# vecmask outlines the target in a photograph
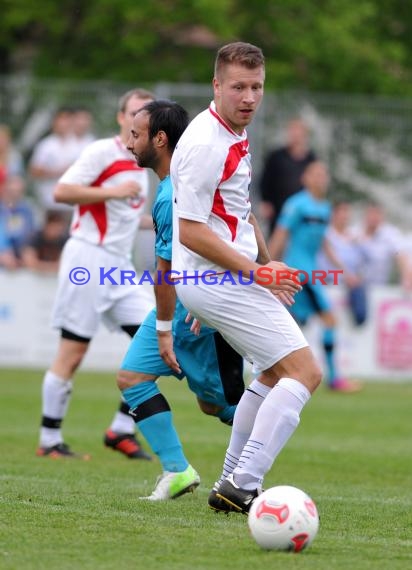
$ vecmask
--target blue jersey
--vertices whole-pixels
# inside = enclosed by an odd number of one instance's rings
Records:
[[[289,266],[309,272],[316,269],[317,256],[322,247],[329,222],[331,213],[331,208],[330,203],[326,200],[317,200],[305,189],[286,199],[280,214],[278,225],[288,230],[289,234],[288,244],[284,253],[283,261]]]
[[[166,365],[159,353],[156,326],[156,309],[152,310],[147,316],[134,337],[124,358],[120,368],[157,376],[175,376],[179,378],[186,376],[189,387],[201,400],[211,403],[223,408],[228,406],[220,372],[218,350],[215,339],[216,331],[202,324],[199,337],[190,332],[190,324],[184,322],[188,311],[177,298],[173,322],[174,347],[177,358],[182,370],[181,374],[176,373]],[[155,252],[157,257],[170,261],[172,250],[172,188],[169,175],[159,183],[152,210],[152,214],[156,236],[155,245]],[[236,381],[241,383],[241,392],[238,396],[237,402],[244,388],[242,379],[243,359],[228,346],[225,351],[224,357],[226,364],[229,358],[234,359],[234,370],[240,370],[240,378]],[[231,380],[235,375],[226,373]]]
[[[172,208],[173,192],[170,176],[167,176],[159,183],[155,199],[152,208],[152,215],[156,237],[155,240],[155,255],[170,262],[172,258],[173,214]],[[176,304],[173,327],[178,336],[185,335],[190,336],[194,336],[190,329],[184,322],[185,317],[187,316],[188,312],[177,298]],[[205,333],[207,333],[207,327],[203,327]]]
[[[155,243],[155,255],[170,262],[172,258],[172,199],[173,192],[170,177],[169,175],[159,183],[155,199],[152,208],[152,215],[154,224],[154,228],[156,236]]]

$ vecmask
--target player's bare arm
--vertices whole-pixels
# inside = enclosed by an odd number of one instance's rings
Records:
[[[205,223],[179,218],[179,239],[182,244],[199,255],[232,272],[248,276],[253,275],[254,279],[259,285],[272,290],[284,291],[294,294],[302,289],[293,273],[297,270],[288,267],[280,262],[272,262],[262,265],[249,259],[221,240]]]
[[[281,226],[277,226],[274,230],[272,234],[269,239],[268,247],[270,259],[281,259],[283,255],[289,236],[289,231],[285,228]]]
[[[151,215],[149,214],[143,213],[141,216],[139,225],[139,229],[145,230],[149,230],[153,229],[153,219]]]
[[[141,185],[134,181],[130,180],[116,186],[108,187],[98,187],[59,183],[54,192],[54,197],[55,201],[70,204],[87,204],[104,201],[111,199],[119,199],[136,198],[141,192]]]
[[[271,260],[268,248],[265,239],[255,215],[252,212],[249,217],[249,223],[253,226],[256,239],[258,247],[258,255],[257,259],[258,263],[265,264]]]
[[[171,278],[167,274],[171,269],[171,262],[160,257],[157,257],[157,264],[156,281],[154,287],[154,291],[155,295],[158,321],[172,321],[175,309],[176,299],[175,287],[168,282]],[[173,347],[173,336],[172,331],[159,331],[158,329],[157,334],[160,355],[167,365],[177,373],[181,372]]]

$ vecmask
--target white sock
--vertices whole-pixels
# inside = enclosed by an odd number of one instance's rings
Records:
[[[281,378],[265,399],[257,414],[251,435],[244,447],[237,466],[234,471],[234,477],[236,484],[243,488],[251,490],[261,486],[264,476],[272,466],[274,461],[289,439],[299,424],[301,410],[310,398],[310,393],[304,385],[296,380],[288,378]]]
[[[263,384],[257,380],[253,380],[242,396],[237,406],[233,422],[230,441],[226,453],[223,466],[223,470],[218,483],[224,480],[236,467],[240,456],[244,447],[250,436],[257,413],[262,403],[271,390],[271,388]]]
[[[67,412],[73,385],[72,380],[65,380],[48,370],[44,376],[42,388],[42,424],[40,432],[40,446],[45,447],[50,447],[63,442],[63,438],[61,430],[61,424]]]
[[[135,423],[134,419],[130,414],[126,413],[119,409],[114,416],[112,422],[109,429],[116,433],[121,434],[135,434]],[[126,402],[123,399],[124,405]]]

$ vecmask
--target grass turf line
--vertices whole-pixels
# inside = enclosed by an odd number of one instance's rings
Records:
[[[137,496],[149,494],[160,469],[159,462],[132,461],[102,446],[102,438],[119,401],[114,374],[78,373],[64,431],[67,442],[76,450],[91,453],[92,461],[52,460],[35,457],[40,411],[41,371],[0,370],[0,430],[2,441],[0,459],[0,566],[3,570],[39,570],[57,567],[61,570],[100,570],[133,567],[146,570],[237,569],[260,567],[311,570],[369,570],[404,569],[412,564],[412,486],[410,420],[411,384],[370,384],[359,394],[336,394],[320,388],[302,414],[301,424],[265,480],[265,487],[281,484],[295,485],[309,493],[317,504],[321,518],[320,532],[309,550],[298,555],[261,551],[249,535],[246,518],[241,515],[217,515],[207,508],[207,495],[220,470],[231,428],[201,413],[184,382],[164,378],[159,382],[171,404],[187,456],[202,478],[201,486],[195,493],[173,501],[158,504],[139,501]]]

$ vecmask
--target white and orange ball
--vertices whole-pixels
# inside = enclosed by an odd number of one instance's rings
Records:
[[[314,501],[303,491],[295,487],[282,485],[270,488],[265,491],[254,500],[250,509],[248,517],[248,523],[250,531],[257,544],[264,549],[286,551],[299,552],[310,546],[317,534],[319,526],[319,515]]]

